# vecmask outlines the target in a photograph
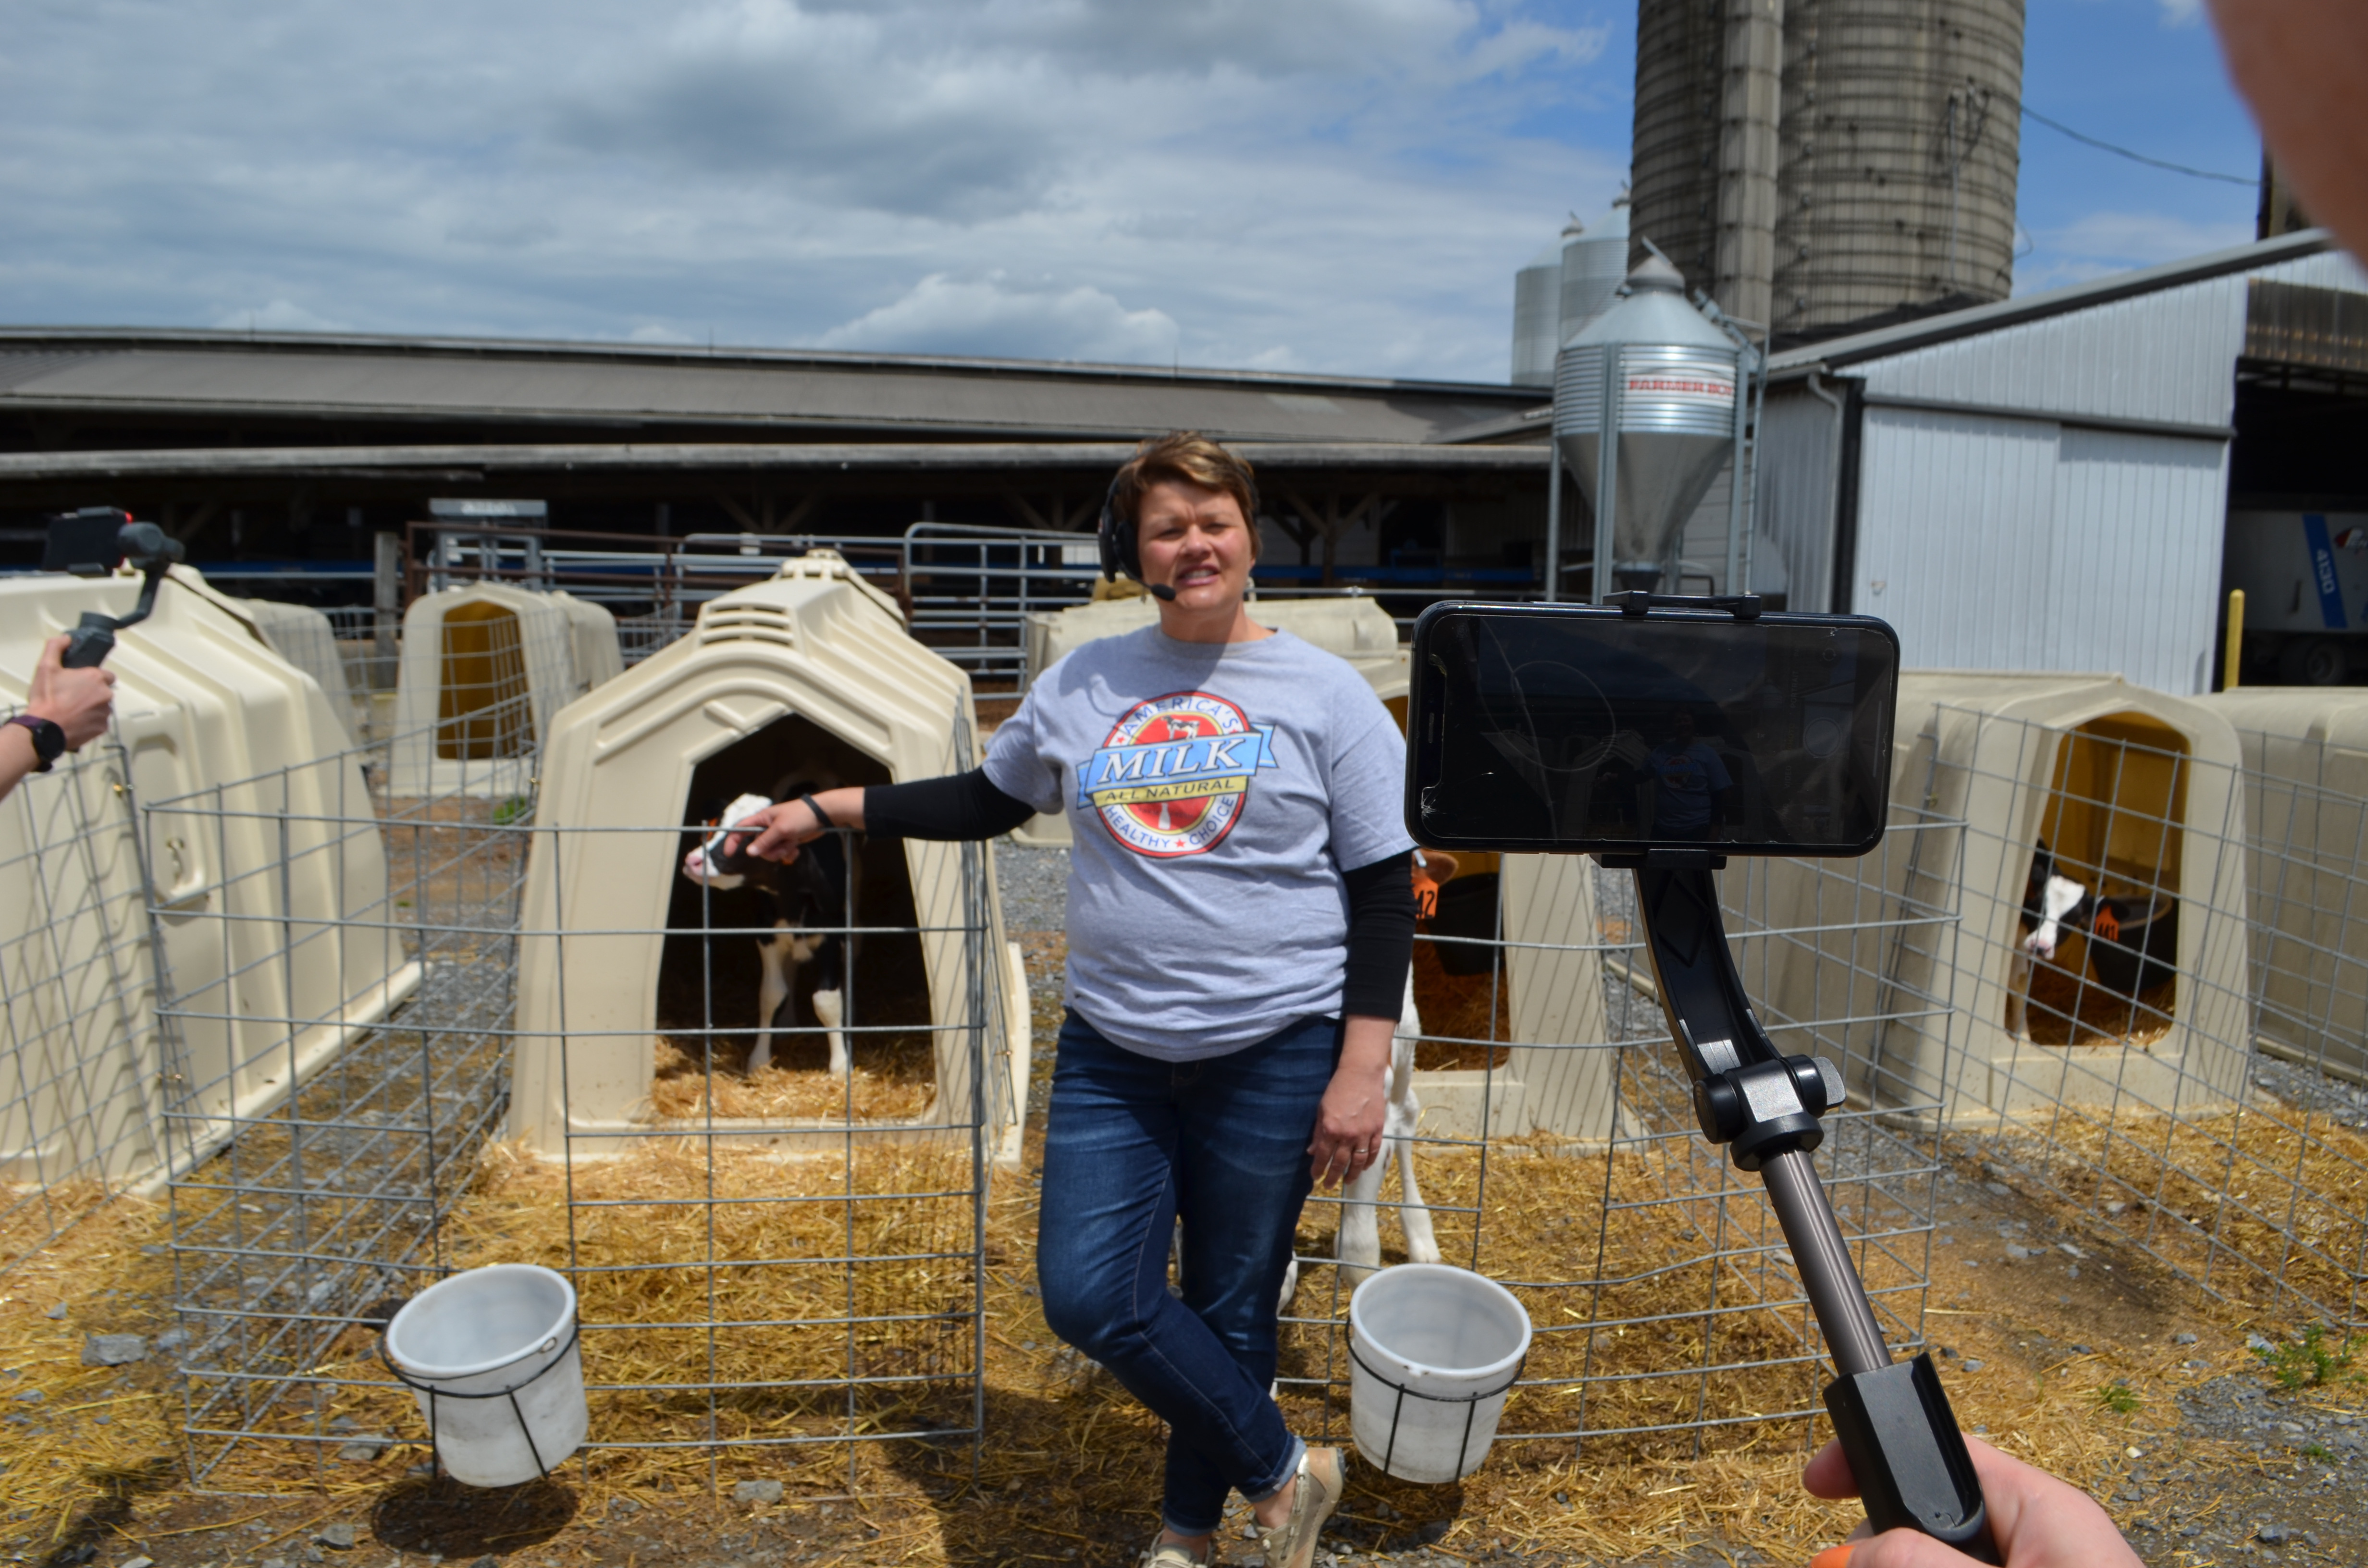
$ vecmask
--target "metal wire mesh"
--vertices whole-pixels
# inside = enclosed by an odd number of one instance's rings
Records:
[[[1998,1174],[2212,1294],[2265,1312],[2360,1325],[2368,1266],[2368,1106],[2322,1072],[2283,1070],[2256,1046],[2266,1036],[2312,1068],[2340,1064],[2358,1035],[2341,999],[2357,992],[2356,869],[2294,836],[2296,822],[2349,826],[2361,806],[2293,779],[2247,776],[2234,756],[2208,752],[2209,729],[2190,735],[2135,712],[2059,725],[1943,705],[1934,722],[1960,738],[1938,748],[1934,790],[1942,800],[1989,799],[1959,832],[1964,922],[1956,963],[1925,970],[1964,1017],[1968,1047],[1946,1072],[1949,1116]],[[2084,893],[2051,928],[2039,901],[2051,873]]]
[[[216,846],[209,878],[154,907],[156,918],[228,957],[204,975],[177,972],[158,1004],[172,1091],[165,1112],[177,1174],[170,1184],[176,1302],[190,1338],[182,1354],[191,1474],[201,1486],[309,1479],[360,1434],[341,1397],[385,1381],[368,1354],[386,1302],[420,1290],[450,1266],[445,1228],[504,1112],[528,797],[477,792],[465,762],[448,794],[399,797],[388,793],[389,742],[142,807],[144,841]],[[298,881],[325,876],[335,883],[336,919],[299,919]],[[260,1457],[241,1448],[265,1437],[297,1446]]]
[[[122,748],[110,739],[60,760],[51,772],[30,775],[0,807],[0,1273],[5,1273],[116,1194],[152,1184],[162,1155],[157,1102],[154,949],[149,939],[146,893]]]
[[[686,848],[710,829],[698,824],[575,829],[535,823],[532,795],[507,792],[521,759],[531,780],[540,756],[446,756],[440,794],[392,794],[395,737],[352,753],[141,808],[146,843],[219,844],[215,877],[142,913],[211,933],[232,960],[202,982],[168,987],[157,1009],[169,1065],[172,1227],[191,1470],[199,1484],[232,1489],[313,1484],[426,1437],[412,1399],[377,1358],[378,1327],[404,1300],[455,1268],[513,1259],[560,1267],[577,1288],[597,1462],[723,1472],[808,1448],[894,1437],[967,1443],[981,1433],[984,1210],[993,1129],[1018,1123],[1008,1035],[1015,967],[997,943],[985,846],[959,846],[950,891],[903,882],[904,846],[888,840],[847,854],[846,915],[803,934],[841,937],[840,1020],[856,1070],[836,1078],[823,1066],[820,1009],[793,1003],[780,1022],[780,1067],[748,1072],[758,942],[778,937],[771,914],[686,884],[664,925],[632,932],[602,920],[598,889],[555,926],[521,925],[529,877],[602,865],[624,835],[661,834]],[[547,1051],[566,1098],[571,1062],[608,1042],[565,1016],[569,956],[623,937],[666,951],[655,1019],[629,1041],[643,1075],[624,1122],[565,1114],[564,1142],[541,1162],[499,1144],[517,1055]],[[383,893],[341,900],[336,920],[297,918],[305,878],[337,875],[364,849],[384,857]],[[541,942],[561,972],[559,1028],[540,1037],[518,1028],[521,947]],[[529,693],[517,684],[445,714],[427,743],[522,723]],[[398,949],[385,963],[363,963],[373,939]],[[389,1010],[389,961],[405,993]]]
[[[835,1455],[855,1484],[855,1445],[900,1438],[968,1445],[983,1434],[985,1208],[996,1127],[1016,1126],[1019,1113],[1004,1028],[1014,1013],[1013,967],[996,943],[985,846],[959,846],[951,901],[899,886],[904,846],[844,838],[840,917],[809,919],[804,934],[841,939],[814,956],[830,1005],[789,996],[772,1043],[774,1065],[751,1065],[761,988],[746,960],[778,935],[769,907],[703,889],[660,930],[621,934],[667,945],[661,990],[658,1076],[640,1113],[620,1121],[583,1083],[605,1031],[567,1017],[568,966],[609,960],[619,931],[529,930],[529,942],[548,942],[561,1001],[557,1038],[519,1043],[556,1053],[566,1102],[559,1211],[542,1259],[566,1270],[580,1292],[595,1454],[649,1471],[698,1469],[713,1486]],[[615,837],[610,830],[543,828],[538,865],[598,866],[605,858],[592,841],[562,855],[556,839]],[[833,1028],[845,1042],[850,1071],[835,1076],[825,1059]]]

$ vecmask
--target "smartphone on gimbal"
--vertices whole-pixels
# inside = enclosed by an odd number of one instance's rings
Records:
[[[1408,830],[1428,847],[1628,855],[1655,849],[1707,848],[1723,855],[1860,857],[1880,844],[1886,821],[1900,643],[1887,623],[1863,616],[1768,613],[1744,619],[1730,611],[1656,607],[1648,615],[1610,606],[1443,603],[1426,610],[1414,630],[1406,807]]]

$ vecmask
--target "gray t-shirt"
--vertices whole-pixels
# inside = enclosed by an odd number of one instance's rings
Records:
[[[1018,712],[996,732],[984,767],[996,788],[1046,813],[1066,811],[1074,834],[1068,899],[1067,1003],[1109,1039],[1141,1054],[1175,1062],[1218,1056],[1251,1044],[1300,1018],[1340,1010],[1348,926],[1343,873],[1413,847],[1402,822],[1404,744],[1394,721],[1368,683],[1345,662],[1284,631],[1249,643],[1201,644],[1171,640],[1156,626],[1093,642],[1063,657],[1035,680]]]

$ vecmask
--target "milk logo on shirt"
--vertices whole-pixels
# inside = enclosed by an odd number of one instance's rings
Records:
[[[1103,744],[1078,766],[1079,808],[1096,811],[1118,842],[1145,857],[1168,858],[1205,853],[1224,838],[1245,810],[1252,778],[1260,769],[1280,767],[1272,749],[1273,727],[1254,725],[1237,705],[1207,693],[1185,690],[1138,702],[1119,719]]]

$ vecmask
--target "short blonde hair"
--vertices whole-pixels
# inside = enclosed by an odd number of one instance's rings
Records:
[[[1114,511],[1133,528],[1139,528],[1141,500],[1149,488],[1160,483],[1179,482],[1229,495],[1235,500],[1250,533],[1254,556],[1258,547],[1258,502],[1254,470],[1248,462],[1213,440],[1195,431],[1176,431],[1142,442],[1134,454],[1118,472],[1111,492]]]

